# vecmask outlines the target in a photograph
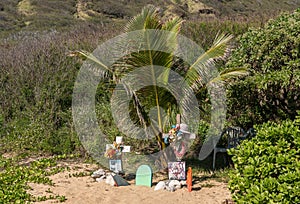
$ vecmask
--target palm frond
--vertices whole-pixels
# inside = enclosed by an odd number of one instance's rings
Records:
[[[200,56],[199,57],[193,65],[191,65],[190,69],[192,69],[196,67],[198,63],[202,64],[206,64],[211,62],[209,61],[214,61],[221,58],[221,59],[225,57],[228,53],[230,51],[229,46],[229,44],[233,37],[233,35],[229,35],[223,34],[221,35],[217,35],[212,46],[205,52]]]
[[[155,29],[159,29],[161,28],[161,24],[159,20],[158,15],[157,8],[152,5],[147,5],[149,6],[144,7],[140,14],[137,15],[129,21],[125,27],[125,32],[135,31],[136,30]]]
[[[178,44],[177,39],[183,21],[182,20],[182,19],[176,17],[175,19],[169,20],[163,24],[162,29],[163,30],[169,31],[166,39],[164,44],[168,47],[170,51],[166,59],[169,59],[169,63],[164,66],[170,68],[172,63],[173,63],[173,53],[176,49]],[[170,69],[166,69],[159,78],[166,84],[168,83],[168,80]]]
[[[166,30],[171,32],[178,33],[180,32],[181,24],[182,26],[183,20],[180,18],[176,17],[172,19],[165,22],[162,27],[162,30]]]
[[[220,75],[219,75],[211,80],[208,84],[213,84],[219,82],[223,83],[225,82],[229,83],[231,81],[235,79],[243,76],[247,76],[249,73],[246,69],[240,68],[234,68],[236,69],[232,69],[225,71],[227,72],[221,72]]]
[[[126,25],[125,30],[127,32],[137,30],[144,30],[141,36],[144,40],[143,50],[131,54],[127,56],[123,64],[125,64],[133,70],[137,68],[142,67],[148,66],[151,71],[148,73],[152,73],[146,78],[152,80],[151,84],[153,84],[152,90],[155,101],[154,103],[157,108],[157,117],[159,129],[161,130],[163,129],[162,114],[159,106],[161,98],[157,88],[158,81],[164,81],[165,85],[168,82],[170,69],[172,64],[173,60],[173,52],[175,51],[177,43],[176,39],[182,22],[178,17],[165,23],[160,22],[158,15],[157,10],[154,6],[149,5],[142,10],[142,12],[135,17]],[[169,69],[165,69],[163,73],[161,73],[159,77],[155,74],[156,70],[155,66],[167,67]],[[171,31],[167,35],[161,30]],[[150,31],[146,29],[153,29]],[[145,73],[142,77],[144,76],[146,77]],[[143,104],[138,104],[141,106]],[[165,52],[159,51],[161,50]],[[137,103],[140,101],[136,101]]]
[[[231,50],[231,45],[230,43],[234,36],[230,34],[226,34],[222,33],[224,34],[217,34],[213,43],[213,45],[207,52],[211,58],[215,60],[222,59],[224,60],[229,54]]]
[[[100,61],[91,53],[84,51],[75,51],[79,54],[85,57],[89,60],[97,64],[100,68],[105,69],[105,70],[110,72],[113,73],[113,72],[110,68]]]
[[[227,82],[234,79],[241,77],[243,77],[249,75],[249,73],[246,68],[232,68],[230,69],[226,69],[222,71],[221,70],[220,76],[215,80],[219,80],[222,81]]]
[[[215,65],[215,61],[219,59],[224,59],[227,54],[229,53],[230,49],[230,40],[234,37],[231,35],[221,34],[223,35],[217,35],[211,48],[205,52],[202,53],[197,59],[190,67],[186,75],[186,79],[189,84],[195,89],[197,89],[206,84],[210,81],[214,79],[216,77],[218,77],[218,73],[214,66]]]

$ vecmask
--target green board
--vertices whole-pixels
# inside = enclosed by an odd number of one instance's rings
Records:
[[[136,176],[136,185],[139,186],[147,186],[151,187],[152,185],[152,172],[151,168],[147,165],[142,165],[137,169]]]

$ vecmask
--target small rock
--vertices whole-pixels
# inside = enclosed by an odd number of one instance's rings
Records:
[[[104,175],[99,178],[96,178],[97,183],[98,182],[100,182],[104,181],[106,176]]]
[[[174,187],[167,186],[165,187],[167,191],[174,192],[175,191]]]
[[[183,187],[183,185],[187,185],[186,180],[182,180],[181,182],[180,180],[180,183]]]
[[[165,182],[163,181],[161,181],[155,186],[154,191],[160,190],[164,190],[166,186]]]
[[[106,183],[112,186],[116,185],[115,184],[115,182],[113,176],[110,174],[109,174],[106,179]]]
[[[95,179],[101,177],[101,175],[96,174],[92,174],[91,177]]]
[[[169,187],[170,180],[165,180],[167,181],[164,181],[167,187],[168,185]]]
[[[105,175],[105,171],[102,169],[100,169],[94,172],[93,173],[91,176],[93,178],[99,178],[104,175]]]
[[[181,184],[180,181],[176,180],[171,180],[169,184],[169,187],[172,189],[177,190],[175,189],[180,189],[181,188]]]

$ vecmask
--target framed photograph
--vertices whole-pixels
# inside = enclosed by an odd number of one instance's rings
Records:
[[[111,171],[118,173],[118,172],[122,172],[122,160],[109,160],[109,167]]]
[[[186,180],[186,169],[185,162],[179,161],[177,162],[168,162],[168,175],[170,180]]]

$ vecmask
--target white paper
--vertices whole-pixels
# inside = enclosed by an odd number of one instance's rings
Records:
[[[130,150],[131,146],[123,146],[123,148],[122,152],[130,152]]]
[[[190,139],[196,139],[196,134],[192,133],[190,135]]]
[[[117,144],[121,144],[122,142],[122,138],[124,137],[120,136],[117,136],[116,138],[116,142]]]

